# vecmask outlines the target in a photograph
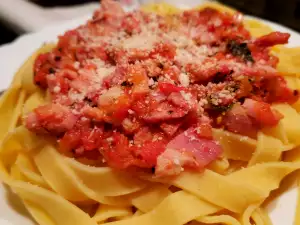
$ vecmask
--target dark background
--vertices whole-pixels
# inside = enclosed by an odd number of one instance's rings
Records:
[[[300,0],[218,0],[221,2],[227,4],[236,8],[245,13],[263,18],[282,24],[295,30],[300,32]],[[50,7],[62,5],[69,5],[80,4],[93,1],[97,2],[100,0],[29,0],[39,5],[46,7]],[[0,28],[1,32],[0,39],[0,44],[8,43],[15,39],[18,35],[13,30],[6,26],[0,21]]]

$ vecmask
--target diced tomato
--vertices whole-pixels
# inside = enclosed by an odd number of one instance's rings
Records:
[[[265,89],[264,88],[268,90],[269,91],[269,95],[268,95],[266,100],[269,102],[287,102],[291,104],[295,102],[299,99],[299,94],[298,90],[293,90],[288,87],[286,82],[283,77],[279,76],[278,76],[273,79],[270,79],[266,80],[265,84],[266,85],[261,88]]]
[[[111,26],[116,27],[118,27],[119,23],[119,21],[124,15],[125,17],[125,13],[122,7],[119,2],[116,2],[112,0],[102,0],[101,3],[101,9],[96,11],[93,16],[93,19],[96,23],[96,21],[106,20],[104,21]]]
[[[191,110],[191,112],[190,110],[186,116],[185,116],[183,120],[183,124],[186,128],[189,127],[196,125],[199,121],[199,119],[201,119],[195,110]]]
[[[96,107],[85,106],[82,110],[82,114],[86,117],[90,119],[94,120],[98,122],[103,122],[105,117],[105,111]]]
[[[196,135],[200,138],[212,139],[212,126],[208,123],[200,123],[195,129],[195,131]]]
[[[166,66],[168,67],[164,67],[163,72],[164,75],[170,77],[170,79],[174,81],[174,82],[178,82],[179,77],[180,73],[180,71],[178,67],[174,66]]]
[[[236,95],[237,98],[240,98],[245,97],[250,95],[248,94],[250,94],[252,90],[252,86],[250,82],[248,77],[244,76],[246,77],[243,77],[240,81],[238,89]]]
[[[134,155],[145,163],[145,167],[150,168],[155,167],[155,166],[157,162],[157,157],[162,153],[165,151],[166,145],[165,141],[151,141],[143,144],[143,146],[139,147],[133,147],[131,151],[133,151]]]
[[[224,124],[225,128],[230,131],[236,133],[244,135],[252,136],[256,134],[258,128],[256,126],[249,117],[244,107],[243,108],[240,104],[236,104],[228,111],[223,119],[222,124]]]
[[[107,105],[100,108],[103,109],[106,115],[105,119],[106,121],[107,122],[112,123],[117,125],[121,123],[127,116],[128,115],[128,111],[130,108],[131,103],[130,99],[127,95],[123,95],[119,97],[110,105]]]
[[[149,123],[155,123],[172,119],[177,119],[183,117],[187,114],[189,110],[176,107],[166,102],[163,102],[159,104],[157,108],[151,109],[147,114],[142,117],[144,121],[148,122]]]
[[[218,158],[222,152],[221,146],[213,140],[206,139],[200,138],[195,134],[195,128],[192,127],[177,136],[166,145],[166,151],[161,154],[158,158],[155,172],[157,176],[176,175],[181,172],[182,168],[186,168],[203,169],[207,165]]]
[[[92,55],[90,56],[94,58],[99,58],[104,61],[107,61],[109,58],[108,54],[106,53],[105,48],[104,46],[101,46],[93,48],[91,52],[88,54]]]
[[[121,25],[124,30],[128,33],[130,34],[135,33],[139,33],[141,31],[140,22],[134,15],[135,14],[128,14],[127,16],[123,18],[122,25]]]
[[[74,149],[78,148],[81,142],[81,134],[80,130],[74,129],[68,131],[64,134],[63,138],[60,139],[59,146],[59,150],[62,152],[67,153]]]
[[[142,97],[147,94],[150,90],[148,84],[148,78],[146,72],[144,68],[139,66],[133,66],[135,67],[130,67],[128,73],[128,81],[133,83],[132,91],[132,95],[133,99],[136,99]]]
[[[55,76],[53,75],[47,76],[47,82],[48,88],[53,95],[57,95],[66,94],[68,91],[70,87],[68,80],[65,78],[60,74],[56,74]]]
[[[259,46],[265,47],[269,47],[280,44],[287,44],[290,37],[290,34],[288,33],[276,32],[272,32],[272,33],[262,36],[255,40],[254,44],[258,45]]]
[[[109,140],[106,142],[110,142],[106,145],[113,145],[113,146],[105,148],[100,148],[100,150],[108,164],[110,166],[117,169],[126,169],[128,166],[136,164],[136,160],[133,156],[128,149],[128,139],[123,135],[115,132],[111,138],[113,140]]]
[[[66,34],[59,36],[58,41],[57,47],[59,51],[65,54],[67,54],[71,52],[67,52],[73,48],[73,47],[78,46],[78,43],[81,39],[79,33],[77,30],[70,30],[66,32],[64,33]]]
[[[81,137],[82,145],[86,151],[92,151],[90,150],[98,149],[100,146],[102,141],[103,131],[103,130],[98,127],[95,127],[91,129],[83,130],[81,133]]]
[[[160,82],[159,81],[158,86],[161,92],[167,96],[171,94],[173,92],[180,92],[181,90],[185,90],[184,89],[183,87],[179,87],[173,84],[164,82]]]
[[[273,111],[275,110],[272,110],[270,105],[267,103],[257,101],[250,99],[246,99],[243,105],[242,105],[246,110],[247,114],[251,117],[257,122],[261,125],[268,126],[273,126],[277,125],[279,121],[282,117],[279,113]]]
[[[54,135],[58,135],[71,129],[76,124],[77,118],[71,111],[68,107],[57,104],[49,104],[47,105],[41,106],[37,108],[31,113],[27,116],[26,121],[26,127],[30,130],[34,132],[41,133],[49,133]]]
[[[164,43],[159,43],[155,46],[153,51],[151,55],[153,57],[155,57],[155,55],[159,55],[166,58],[171,60],[174,59],[174,58],[176,54],[176,46],[170,43],[166,42]]]
[[[36,59],[34,65],[34,83],[43,88],[47,88],[47,75],[55,72],[54,66],[50,63],[49,59],[50,53],[46,53],[44,54],[40,54]]]
[[[137,116],[141,118],[148,113],[149,110],[149,106],[146,104],[144,99],[143,99],[136,101],[132,104],[131,109],[134,111]]]

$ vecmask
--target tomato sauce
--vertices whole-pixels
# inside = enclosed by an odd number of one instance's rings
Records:
[[[276,70],[277,58],[270,54],[270,47],[288,42],[289,34],[276,32],[254,39],[243,25],[240,14],[232,15],[207,8],[200,10],[190,10],[171,16],[164,16],[138,11],[127,13],[115,1],[102,1],[102,8],[95,12],[93,18],[85,24],[60,36],[57,46],[53,51],[37,56],[34,67],[34,81],[40,88],[49,90],[52,102],[36,109],[27,117],[26,125],[29,130],[57,137],[60,151],[78,157],[95,156],[94,160],[98,160],[116,169],[137,169],[154,172],[158,176],[176,175],[185,169],[201,169],[220,156],[222,150],[219,144],[212,139],[212,127],[221,128],[240,134],[255,137],[259,129],[266,126],[275,126],[283,116],[269,106],[275,102],[295,102],[299,96],[298,92],[288,88],[286,82]]]

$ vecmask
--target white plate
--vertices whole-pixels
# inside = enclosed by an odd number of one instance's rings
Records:
[[[0,90],[3,90],[7,88],[12,79],[14,74],[22,63],[39,47],[45,42],[56,41],[56,37],[60,34],[69,29],[71,29],[85,22],[89,16],[86,17],[75,19],[65,23],[46,28],[39,32],[23,36],[11,44],[0,47],[0,69],[1,73],[0,78]],[[4,185],[0,185],[0,225],[32,225],[34,224],[26,210],[18,198],[13,194]],[[294,185],[286,192],[268,206],[268,210],[274,225],[292,225],[296,206],[297,195],[296,186]],[[300,34],[292,30],[271,22],[264,21],[278,31],[287,32],[291,34],[289,45],[294,46],[300,45]]]

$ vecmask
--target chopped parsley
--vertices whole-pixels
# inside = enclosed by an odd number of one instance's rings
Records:
[[[251,52],[248,47],[247,43],[238,43],[238,42],[234,40],[230,40],[227,44],[227,49],[232,55],[240,57],[245,61],[248,62],[254,62],[254,60],[251,54]]]

